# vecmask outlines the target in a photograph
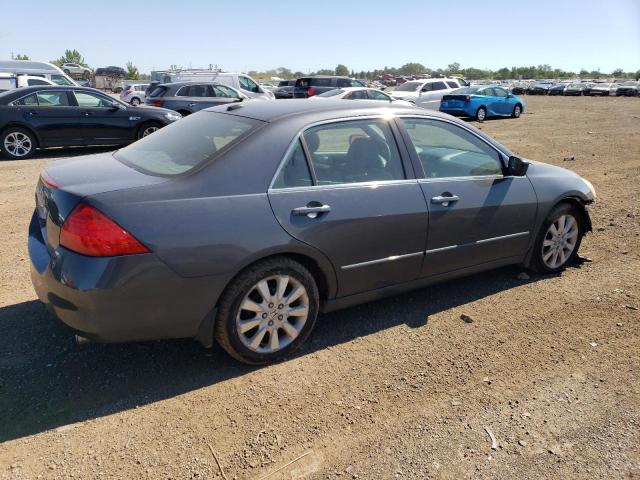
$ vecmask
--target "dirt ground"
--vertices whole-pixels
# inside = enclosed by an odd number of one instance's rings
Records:
[[[323,316],[308,346],[292,360],[260,369],[236,363],[219,350],[206,350],[191,340],[77,347],[72,342],[72,332],[46,312],[36,300],[29,280],[26,235],[39,170],[51,160],[87,153],[81,149],[45,153],[30,161],[0,162],[0,450],[0,478],[262,479],[343,478],[379,479],[410,478],[640,478],[640,296],[640,98],[571,98],[527,97],[527,113],[519,119],[488,120],[480,127],[519,154],[574,170],[594,183],[600,201],[590,209],[595,231],[586,237],[581,252],[588,258],[557,276],[532,276],[527,280],[516,279],[520,268],[505,268]],[[497,448],[493,450],[487,428],[496,436]],[[462,313],[472,316],[472,324],[461,320]]]

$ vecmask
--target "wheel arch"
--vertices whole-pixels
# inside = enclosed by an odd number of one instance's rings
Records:
[[[290,251],[283,251],[265,254],[255,257],[241,266],[234,275],[229,278],[217,299],[215,304],[208,315],[202,320],[195,336],[195,340],[202,344],[205,348],[210,348],[213,344],[213,338],[214,326],[220,302],[228,288],[237,277],[257,263],[272,259],[281,258],[287,258],[295,261],[301,264],[309,271],[316,282],[318,289],[321,304],[327,300],[335,296],[337,289],[337,282],[333,268],[330,264],[320,261],[314,256],[307,253]]]

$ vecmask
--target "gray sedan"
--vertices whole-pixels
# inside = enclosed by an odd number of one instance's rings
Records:
[[[39,298],[86,340],[113,342],[185,337],[194,337],[209,347],[215,339],[232,357],[255,365],[280,360],[301,345],[310,334],[319,314],[445,280],[510,264],[520,264],[540,272],[558,273],[576,257],[583,235],[592,228],[586,206],[596,199],[592,185],[567,169],[521,159],[477,129],[450,116],[413,107],[395,107],[367,101],[357,102],[292,100],[288,102],[250,102],[212,108],[188,117],[112,154],[101,154],[48,165],[40,177],[29,234],[32,280]]]

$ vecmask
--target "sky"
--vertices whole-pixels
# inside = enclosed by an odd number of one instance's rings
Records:
[[[359,71],[418,62],[435,70],[457,61],[463,67],[491,68],[547,64],[570,71],[591,70],[611,71],[617,68],[635,72],[640,69],[640,0],[464,0],[446,1],[412,0],[382,1],[317,0],[304,2],[300,0],[239,1],[221,0],[153,0],[148,2],[126,1],[106,3],[83,0],[28,0],[28,8],[32,15],[19,15],[20,21],[0,21],[0,60],[11,59],[11,52],[26,54],[33,60],[49,61],[60,57],[66,49],[77,49],[92,68],[110,65],[124,66],[130,60],[144,73],[173,65],[197,68],[215,64],[228,71],[263,70],[280,67],[306,72],[343,64],[352,70]],[[0,0],[0,12],[12,12],[6,17],[15,18],[17,5],[14,0]]]

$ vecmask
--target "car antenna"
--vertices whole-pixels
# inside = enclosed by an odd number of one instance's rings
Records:
[[[231,105],[227,107],[227,111],[232,111],[243,107],[243,105],[237,104],[233,105]]]

